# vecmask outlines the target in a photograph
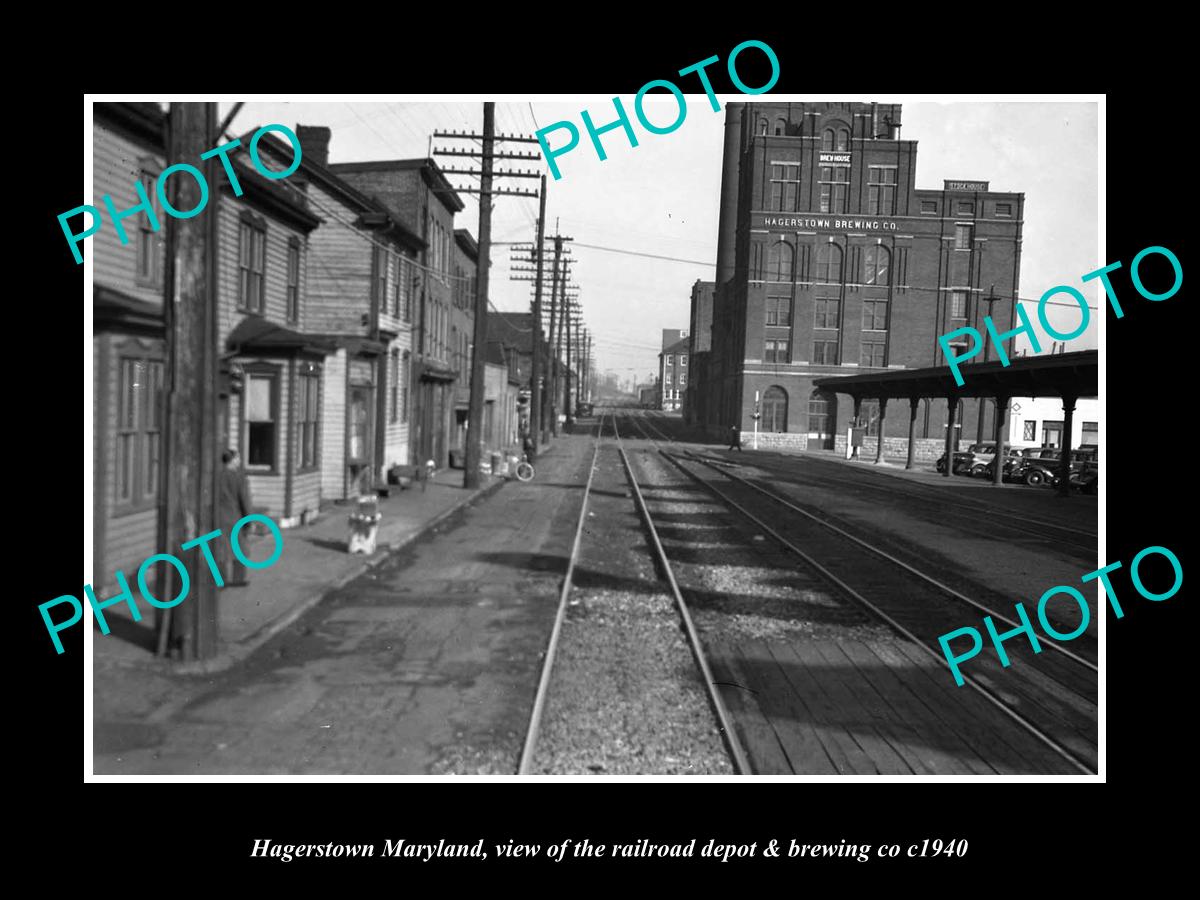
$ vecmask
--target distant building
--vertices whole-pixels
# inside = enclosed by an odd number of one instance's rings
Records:
[[[689,329],[691,340],[688,363],[687,383],[683,391],[683,413],[685,421],[691,424],[707,421],[708,415],[706,406],[711,394],[706,390],[707,368],[711,346],[711,329],[715,283],[697,280],[692,287]]]
[[[662,329],[662,350],[659,355],[658,384],[661,390],[658,399],[658,409],[672,411],[681,409],[683,400],[683,394],[688,382],[688,363],[690,351],[690,343],[687,330]]]
[[[1040,447],[1059,448],[1063,446],[1064,413],[1061,399],[1056,397],[1012,398],[1009,410],[1009,425],[1008,444],[1013,447]],[[1085,444],[1098,444],[1102,414],[1102,408],[1099,398],[1081,398],[1076,401],[1076,406],[1072,418],[1071,448],[1076,449]]]

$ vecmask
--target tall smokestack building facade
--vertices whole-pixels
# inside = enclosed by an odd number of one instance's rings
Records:
[[[916,187],[917,141],[901,140],[901,106],[893,103],[744,103],[727,105],[715,289],[703,399],[693,405],[711,436],[724,436],[733,423],[749,435],[759,412],[759,446],[830,450],[843,439],[855,412],[847,397],[813,390],[813,378],[946,364],[936,338],[966,324],[984,332],[983,318],[990,314],[1000,332],[1011,329],[1018,286],[1024,194],[989,191],[988,181],[947,179],[939,190]],[[938,456],[945,436],[946,401],[921,402],[917,423],[918,457]],[[975,441],[981,413],[989,437],[994,414],[991,402],[963,401],[960,437]],[[906,443],[908,418],[889,409],[886,434]],[[877,405],[864,400],[859,420],[877,433]]]

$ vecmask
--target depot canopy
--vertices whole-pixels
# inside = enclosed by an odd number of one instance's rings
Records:
[[[848,376],[833,376],[815,379],[814,386],[825,390],[848,394],[858,399],[867,398],[875,399],[943,397],[1098,397],[1098,350],[1088,350],[1068,353],[1032,356],[1016,358],[1006,367],[998,360],[960,367],[965,384],[958,386],[949,367],[943,366]]]

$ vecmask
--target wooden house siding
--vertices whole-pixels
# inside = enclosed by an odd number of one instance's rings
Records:
[[[102,198],[108,194],[119,213],[140,203],[135,186],[141,174],[140,159],[152,158],[159,171],[166,166],[163,157],[155,151],[97,123],[93,130],[93,198],[90,203],[104,213],[102,227],[82,244],[81,252],[94,254],[94,283],[107,285],[161,308],[163,291],[161,281],[155,286],[138,279],[137,235],[144,211],[123,220],[122,224],[129,239],[127,244],[121,244],[115,227],[109,217]],[[165,255],[165,223],[160,215],[157,235],[158,272],[162,274]],[[77,228],[83,216],[69,220]]]
[[[323,500],[345,499],[345,430],[347,350],[340,347],[335,355],[328,357],[323,373],[323,401],[321,435],[321,492]]]
[[[268,321],[298,330],[315,330],[305,323],[306,272],[308,267],[304,265],[306,237],[301,231],[291,228],[265,216],[260,217],[266,221],[264,280],[265,299],[263,315]],[[241,199],[223,196],[220,208],[218,298],[219,337],[222,347],[229,334],[248,313],[240,308],[239,259],[240,225],[243,212],[254,210]],[[289,243],[294,237],[302,247],[299,290],[301,315],[299,325],[287,319],[287,264]]]
[[[358,212],[348,207],[313,183],[307,189],[317,206],[312,207],[315,213],[324,217],[326,221],[311,235],[310,246],[312,261],[308,300],[307,331],[329,334],[364,335],[368,332],[361,317],[370,311],[372,267],[372,246],[360,232],[344,224],[339,219],[350,222],[356,219]],[[337,210],[337,219],[323,210]]]

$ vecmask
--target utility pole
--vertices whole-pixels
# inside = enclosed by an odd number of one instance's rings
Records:
[[[540,360],[541,350],[541,312],[543,281],[543,249],[545,226],[546,194],[546,176],[542,173],[539,197],[539,213],[535,245],[536,265],[535,293],[533,301],[532,328],[532,348],[530,410],[529,432],[535,443],[546,440],[542,430],[541,388],[540,384],[541,372]]]
[[[430,148],[430,154],[455,157],[481,158],[481,170],[444,167],[442,173],[480,176],[481,184],[479,189],[455,186],[454,191],[461,193],[478,193],[480,207],[477,291],[475,302],[468,424],[464,464],[464,487],[471,489],[479,487],[483,447],[482,431],[487,337],[488,288],[491,236],[491,202],[493,196],[502,195],[533,197],[537,192],[518,189],[492,188],[493,176],[537,178],[539,173],[522,170],[493,170],[493,162],[498,159],[523,160],[539,160],[541,154],[499,152],[494,149],[495,142],[538,143],[537,137],[495,134],[494,125],[495,103],[484,102],[484,130],[482,135],[466,132],[434,132],[431,138],[482,140],[482,151]]]
[[[555,437],[558,433],[558,424],[555,406],[557,395],[559,373],[558,368],[558,344],[555,332],[558,307],[557,299],[560,281],[560,262],[562,250],[562,239],[556,234],[554,238],[555,246],[555,254],[553,266],[550,319],[549,328],[551,357],[548,374],[548,408],[547,413],[550,419],[550,430]]]
[[[552,236],[545,235],[544,224],[540,230],[542,239],[537,245],[515,244],[510,267],[510,281],[538,281],[548,241],[554,241],[554,258],[551,269],[550,308],[545,343],[549,353],[545,373],[545,389],[542,393],[540,411],[543,442],[548,441],[551,434],[558,436],[556,406],[560,399],[561,359],[563,344],[562,331],[563,303],[568,297],[567,291],[575,287],[569,283],[571,251],[562,245],[573,238],[559,234],[556,222],[556,234]],[[536,312],[534,329],[540,331],[542,320],[540,298],[535,285],[534,298]]]
[[[559,368],[561,381],[566,381],[566,374],[563,370],[562,355],[564,346],[563,333],[564,323],[569,315],[569,301],[566,290],[566,275],[564,266],[564,271],[560,272],[559,287],[558,331],[555,348],[555,356],[556,364]],[[561,246],[561,237],[556,233],[555,240],[557,246]],[[564,407],[564,418],[568,412]],[[563,385],[556,385],[556,390]],[[556,394],[556,399],[563,395]]]
[[[568,299],[566,305],[566,364],[564,401],[567,427],[572,428],[574,424],[574,412],[571,395],[572,369],[572,325],[574,321],[574,313],[572,301]]]
[[[216,656],[218,645],[218,616],[216,586],[203,553],[181,551],[181,545],[216,530],[216,399],[218,392],[216,289],[217,206],[219,198],[215,158],[200,162],[206,183],[213,186],[203,211],[188,218],[167,217],[164,313],[168,349],[166,377],[167,403],[161,488],[163,510],[159,530],[159,551],[173,554],[186,566],[190,587],[182,603],[166,611],[160,622],[159,653],[167,652],[167,636],[180,659],[192,661]],[[169,117],[167,164],[194,163],[217,142],[217,103],[171,103]],[[200,186],[194,179],[179,177],[170,181],[172,207],[179,210],[195,210],[200,204]],[[169,578],[157,580],[160,601],[180,595],[180,576],[173,567],[160,565],[159,571],[169,573]],[[221,534],[216,541],[230,541],[230,535]]]
[[[487,322],[491,229],[492,174],[494,126],[494,102],[485,102],[483,106],[483,150],[481,184],[479,203],[479,247],[477,289],[475,301],[474,342],[472,349],[471,375],[464,475],[464,488],[471,489],[479,488],[483,437],[482,433],[487,335]]]

